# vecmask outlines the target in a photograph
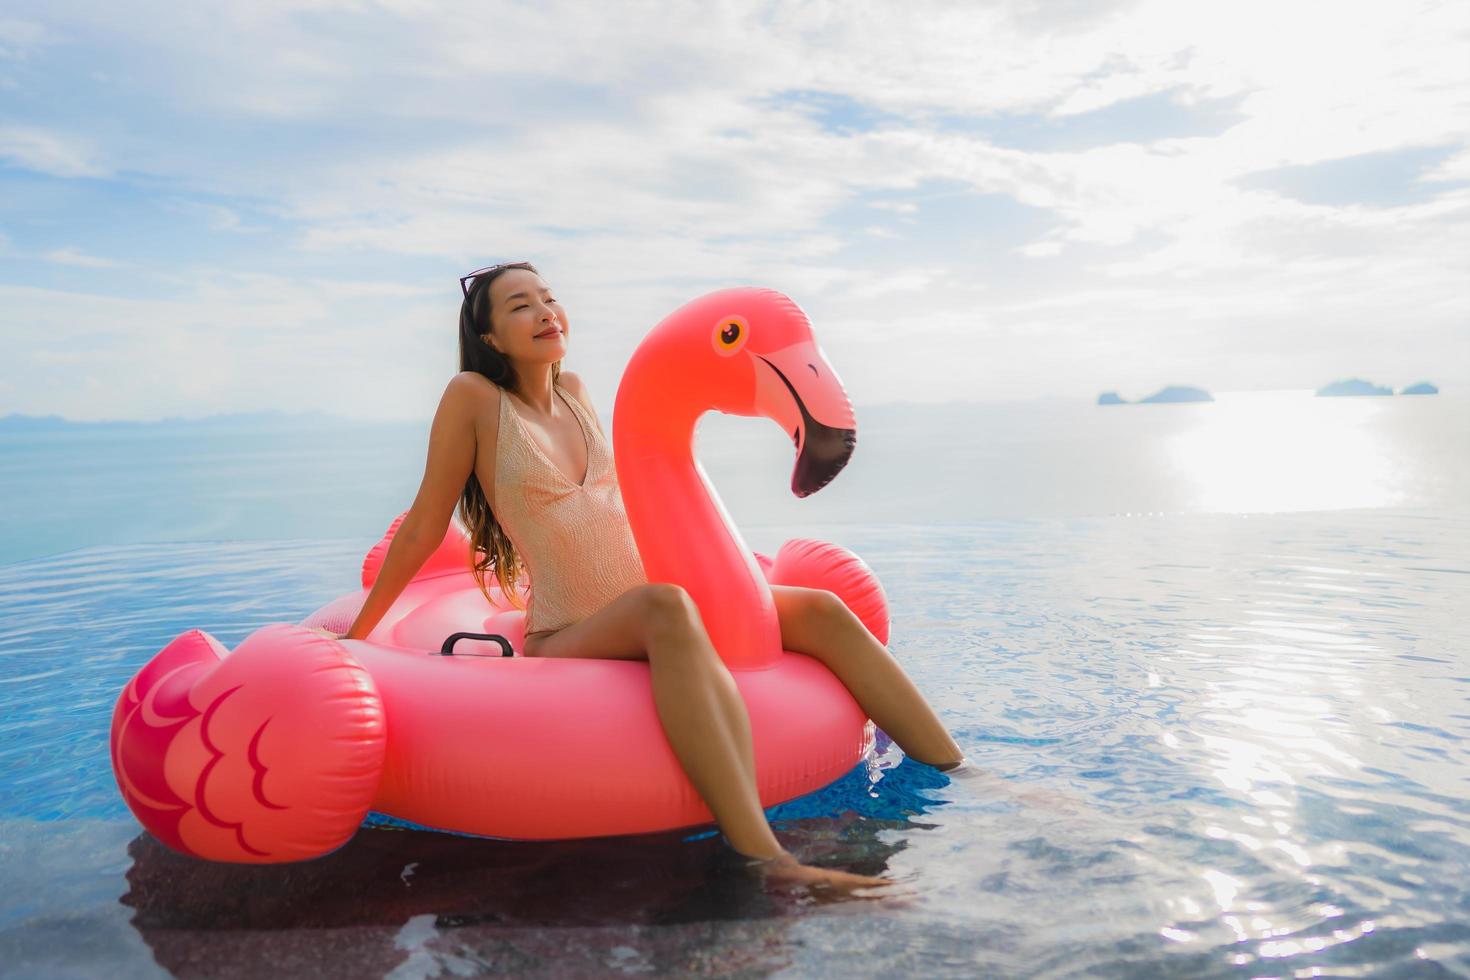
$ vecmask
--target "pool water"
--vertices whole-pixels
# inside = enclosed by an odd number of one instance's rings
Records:
[[[761,886],[727,859],[716,838],[686,833],[527,845],[370,825],[330,857],[287,867],[235,867],[180,858],[144,834],[121,802],[108,764],[107,731],[114,698],[139,665],[182,630],[201,626],[232,647],[264,623],[296,620],[354,586],[358,563],[380,528],[353,538],[123,544],[0,563],[0,969],[24,976],[468,976],[487,971],[525,976],[1446,976],[1470,973],[1470,513],[1448,506],[1253,513],[1185,513],[983,520],[946,524],[744,525],[748,544],[769,554],[791,535],[831,539],[863,555],[887,588],[894,619],[891,647],[980,771],[960,780],[908,759],[884,738],[875,756],[828,789],[769,811],[784,844],[804,860],[900,879],[913,894],[901,900],[829,903]]]

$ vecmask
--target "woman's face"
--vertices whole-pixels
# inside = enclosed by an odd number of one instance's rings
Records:
[[[487,343],[513,360],[550,363],[560,360],[566,354],[568,325],[566,315],[551,289],[539,275],[528,270],[514,269],[502,273],[489,285],[492,332],[483,336]]]

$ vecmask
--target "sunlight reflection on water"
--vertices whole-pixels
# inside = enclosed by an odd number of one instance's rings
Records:
[[[1168,451],[1179,476],[1193,492],[1192,510],[1216,512],[1268,512],[1396,506],[1405,501],[1406,491],[1396,463],[1396,446],[1390,445],[1382,428],[1374,425],[1386,407],[1382,398],[1318,398],[1310,390],[1219,393],[1213,403],[1173,407],[1190,413],[1191,425],[1169,438]]]

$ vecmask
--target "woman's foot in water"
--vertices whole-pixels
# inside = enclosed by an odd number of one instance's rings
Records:
[[[884,895],[899,895],[903,892],[892,888],[899,883],[889,878],[864,875],[799,863],[794,855],[784,849],[773,857],[760,858],[738,853],[745,862],[747,867],[760,873],[767,880],[802,885],[817,891],[843,896],[852,896],[855,892],[867,889],[885,889]],[[864,895],[855,897],[881,897]]]
[[[934,766],[951,780],[961,780],[970,784],[973,792],[984,790],[996,798],[1010,798],[1046,810],[1072,815],[1086,813],[1087,802],[1079,797],[1049,789],[1035,788],[1006,779],[982,769],[965,757],[958,761]]]
[[[987,778],[988,774],[967,757],[962,757],[956,762],[951,762],[935,766],[941,772],[951,780],[981,781]]]

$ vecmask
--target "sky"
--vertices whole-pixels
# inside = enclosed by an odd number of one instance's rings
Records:
[[[0,22],[0,413],[131,420],[262,411],[323,411],[356,418],[426,419],[455,369],[460,274],[494,262],[531,259],[556,289],[571,319],[567,361],[607,412],[629,355],[652,324],[688,299],[728,285],[769,285],[799,302],[856,404],[1144,396],[1170,383],[1229,390],[1311,388],[1354,375],[1394,388],[1429,379],[1449,391],[1470,383],[1470,4],[1036,0],[967,4],[914,2],[436,3],[419,0],[129,4],[9,0]]]

